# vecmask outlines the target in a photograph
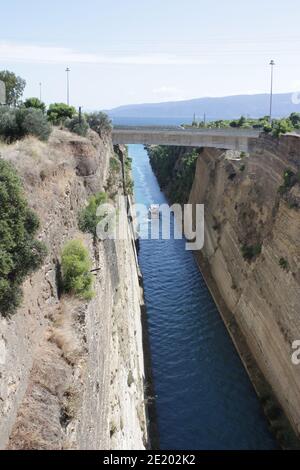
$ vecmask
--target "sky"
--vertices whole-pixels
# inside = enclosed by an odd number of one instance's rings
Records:
[[[274,92],[300,91],[300,2],[296,0],[253,0],[246,2],[239,0],[105,0],[53,0],[46,2],[34,0],[0,0],[0,69],[9,69],[26,79],[25,97],[39,96],[39,83],[42,83],[42,98],[46,103],[66,101],[66,67],[70,66],[70,103],[88,109],[107,109],[126,104],[168,101],[205,97],[270,92],[270,60],[274,59],[276,63],[274,74]]]

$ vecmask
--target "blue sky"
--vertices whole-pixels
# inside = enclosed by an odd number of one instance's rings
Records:
[[[275,92],[300,91],[300,2],[293,0],[253,0],[246,2],[235,0],[217,0],[213,1],[193,0],[53,0],[46,2],[31,0],[11,0],[0,7],[1,28],[0,35],[0,67],[14,71],[27,80],[25,96],[38,96],[41,81],[43,99],[47,102],[64,101],[66,96],[66,65],[71,67],[71,103],[77,106],[82,105],[85,109],[109,108],[128,103],[153,102],[245,93],[269,92],[269,64],[271,57],[276,61],[275,80]]]

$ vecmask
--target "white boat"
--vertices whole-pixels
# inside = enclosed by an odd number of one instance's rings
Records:
[[[149,213],[151,218],[154,219],[158,219],[160,215],[160,208],[158,204],[152,204],[149,209]]]

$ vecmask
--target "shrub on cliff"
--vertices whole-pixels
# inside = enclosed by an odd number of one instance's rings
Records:
[[[49,106],[47,113],[48,119],[52,124],[56,125],[60,125],[64,124],[64,123],[67,118],[72,119],[74,115],[75,117],[76,112],[75,108],[64,103],[54,103]]]
[[[291,169],[287,168],[284,172],[283,177],[283,183],[278,189],[279,194],[283,195],[289,191],[299,180],[298,176],[296,175],[295,174]]]
[[[43,113],[40,109],[28,108],[16,108],[0,107],[0,138],[8,143],[11,143],[28,135],[32,135],[35,136],[41,140],[47,140],[51,132],[51,127]]]
[[[79,217],[79,227],[81,231],[91,233],[96,238],[96,232],[98,223],[101,221],[102,217],[97,215],[97,211],[98,207],[107,202],[107,194],[103,192],[99,192],[89,198],[88,205],[80,212]]]
[[[87,133],[89,126],[84,116],[79,117],[77,114],[76,116],[71,119],[67,120],[66,120],[65,124],[68,129],[72,132],[84,137],[88,134]]]
[[[248,261],[251,261],[261,254],[262,246],[261,244],[258,244],[254,245],[243,245],[241,249],[242,254],[244,259]]]
[[[46,104],[37,98],[33,97],[25,100],[24,105],[27,108],[31,108],[40,109],[44,114],[46,110]]]
[[[282,135],[292,131],[293,129],[293,127],[291,121],[288,119],[282,119],[275,122],[272,134],[276,137],[280,137]]]
[[[82,299],[89,300],[93,297],[94,293],[92,289],[93,283],[93,276],[91,273],[91,263],[88,251],[87,249],[80,240],[72,240],[66,244],[63,250],[61,268],[62,266],[62,271],[63,287],[66,292],[77,296]]]
[[[91,129],[92,129],[100,135],[103,133],[110,132],[112,128],[112,124],[110,119],[109,118],[105,113],[101,112],[95,112],[86,115],[87,119],[87,121]]]
[[[22,298],[22,292],[20,286],[28,274],[38,269],[42,263],[46,253],[46,248],[41,242],[37,241],[34,237],[39,227],[39,221],[35,213],[29,209],[28,205],[23,193],[20,181],[13,166],[0,158],[0,311],[3,316],[10,315],[18,306]]]

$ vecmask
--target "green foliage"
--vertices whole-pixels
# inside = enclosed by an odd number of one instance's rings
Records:
[[[258,244],[254,245],[243,245],[241,249],[242,254],[244,259],[248,261],[252,261],[255,258],[260,255],[262,249],[262,245],[261,244]]]
[[[300,127],[300,113],[297,113],[295,112],[290,115],[289,119],[291,122],[293,127],[299,129]]]
[[[120,162],[117,156],[115,156],[110,158],[110,170],[115,173],[119,172],[120,168]]]
[[[76,114],[76,110],[75,108],[64,103],[55,103],[50,105],[48,110],[47,113],[48,119],[52,124],[56,125],[60,125],[64,123],[67,118],[72,119],[75,114]]]
[[[126,156],[124,163],[125,167],[125,184],[126,194],[131,195],[133,195],[134,188],[134,184],[131,173],[132,165],[132,160],[130,157]]]
[[[35,213],[30,210],[22,191],[21,184],[14,168],[10,163],[0,159],[0,313],[5,316],[11,314],[20,303],[22,296],[22,292],[20,286],[28,274],[38,269],[42,263],[46,255],[46,249],[43,243],[33,239],[39,227],[39,222]]]
[[[266,133],[271,133],[272,131],[272,125],[269,123],[265,123],[263,127],[263,131]]]
[[[85,137],[89,128],[89,126],[87,122],[85,117],[77,115],[71,119],[65,121],[66,126],[70,131],[75,133],[81,136]]]
[[[288,169],[287,168],[284,172],[283,177],[283,183],[278,189],[279,194],[283,195],[299,181],[297,177],[292,170]]]
[[[80,240],[72,240],[66,244],[63,250],[61,263],[62,271],[63,289],[68,293],[73,294],[85,300],[89,300],[95,295],[92,289],[93,283],[93,276],[91,273],[91,263],[88,251]]]
[[[203,121],[198,123],[194,122],[192,126],[188,125],[184,125],[185,128],[194,127],[202,128],[205,127],[210,129],[219,128],[226,128],[233,127],[231,128],[254,129],[258,129],[267,133],[271,133],[271,131],[276,138],[283,134],[290,132],[294,129],[300,129],[300,113],[293,113],[286,119],[274,119],[271,125],[269,116],[265,116],[258,119],[246,118],[242,115],[240,119],[230,120],[218,120],[205,123],[205,125]]]
[[[282,119],[275,122],[274,125],[272,134],[276,137],[280,137],[281,135],[292,131],[293,129],[293,127],[291,121],[287,119]]]
[[[9,106],[17,106],[19,103],[26,85],[26,81],[20,77],[15,75],[14,73],[6,70],[2,70],[4,71],[0,71],[0,80],[5,83],[6,91],[6,104]]]
[[[197,160],[199,153],[196,149],[192,150],[190,153],[184,154],[180,159],[179,151],[177,147],[159,146],[155,146],[148,149],[150,157],[150,162],[160,184],[161,188],[165,189],[171,201],[171,202],[186,203],[188,200],[190,191],[193,183]]]
[[[96,215],[98,207],[107,202],[107,193],[101,192],[90,197],[87,207],[82,210],[79,215],[79,227],[81,231],[91,233],[96,238],[96,232],[97,226],[103,217]]]
[[[33,97],[25,100],[24,105],[27,108],[32,108],[39,109],[44,113],[45,113],[46,107],[45,103],[39,100],[38,98]]]
[[[92,129],[100,135],[103,133],[110,132],[112,128],[112,124],[110,119],[109,118],[105,113],[101,112],[95,112],[86,115],[87,121],[91,129]]]
[[[282,269],[287,270],[289,269],[289,264],[287,260],[285,258],[281,257],[279,261],[279,265]]]
[[[29,135],[33,135],[37,137],[41,140],[47,140],[51,132],[51,127],[43,113],[40,109],[28,108],[10,108],[5,106],[0,108],[0,138],[4,140],[8,143],[10,143]]]

